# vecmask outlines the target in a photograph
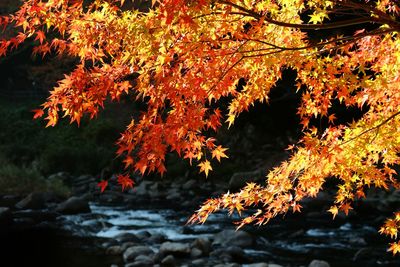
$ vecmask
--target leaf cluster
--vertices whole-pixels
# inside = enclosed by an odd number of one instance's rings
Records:
[[[252,223],[263,224],[279,214],[301,210],[300,201],[306,197],[315,197],[329,177],[337,177],[340,181],[335,200],[329,211],[335,216],[339,211],[348,213],[355,198],[364,198],[364,190],[369,187],[400,188],[394,167],[399,163],[400,142],[399,95],[400,78],[399,4],[395,1],[386,1],[258,0],[154,0],[152,9],[145,13],[134,10],[124,10],[119,7],[124,1],[96,0],[85,6],[81,0],[51,0],[47,1],[27,0],[14,15],[0,18],[0,26],[12,25],[21,30],[14,37],[0,41],[0,56],[16,47],[29,37],[37,41],[35,53],[45,55],[51,52],[67,54],[80,59],[76,69],[59,82],[36,116],[44,115],[48,126],[54,126],[61,116],[79,124],[83,113],[95,117],[107,99],[118,101],[125,93],[146,104],[146,109],[138,120],[132,120],[118,141],[118,155],[124,157],[125,168],[144,173],[156,171],[162,174],[166,171],[164,163],[166,153],[174,152],[191,162],[196,161],[201,171],[207,175],[212,169],[210,158],[224,159],[226,149],[220,146],[212,135],[225,121],[230,127],[239,114],[258,102],[268,102],[270,91],[281,77],[283,69],[291,69],[297,72],[296,84],[302,99],[298,111],[304,135],[293,147],[292,157],[268,173],[265,185],[249,184],[239,192],[226,194],[218,198],[208,200],[190,220],[204,222],[211,213],[223,208],[239,212],[249,207],[262,206],[254,214],[243,219],[241,225]],[[335,100],[350,108],[363,108],[367,110],[360,119],[349,124],[335,123],[336,116],[332,108]],[[387,221],[381,232],[397,238],[398,221]],[[335,30],[335,34],[317,40],[310,38],[312,31]],[[324,129],[315,128],[310,121],[326,117],[330,124]],[[226,113],[217,107],[222,98],[230,98]],[[130,180],[119,178],[122,187],[131,187]],[[238,91],[239,79],[245,79],[245,85]],[[395,253],[399,252],[398,242],[390,248]],[[357,31],[349,33],[349,26],[357,26]],[[138,75],[134,83],[128,79],[132,75]],[[99,186],[104,190],[104,183]]]

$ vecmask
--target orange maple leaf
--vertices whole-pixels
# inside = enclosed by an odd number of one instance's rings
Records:
[[[125,168],[128,168],[129,166],[134,164],[134,160],[131,156],[127,156],[123,161],[125,164]]]
[[[36,32],[35,42],[37,40],[39,40],[40,44],[42,44],[44,40],[45,39],[46,39],[44,32],[39,30],[39,31]]]
[[[349,212],[349,210],[353,209],[350,205],[349,203],[347,203],[343,204],[340,208],[340,210],[342,210],[347,216]]]
[[[35,109],[31,111],[35,113],[33,117],[33,119],[36,119],[42,117],[44,115],[44,111],[41,109]]]

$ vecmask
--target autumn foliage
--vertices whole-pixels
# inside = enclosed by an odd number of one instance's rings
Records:
[[[84,113],[94,118],[108,98],[117,102],[122,95],[130,95],[146,103],[147,109],[137,121],[132,120],[118,141],[118,155],[122,156],[127,170],[137,171],[143,174],[156,171],[162,174],[166,171],[164,163],[166,153],[175,152],[196,165],[207,175],[212,169],[211,160],[227,157],[226,151],[210,134],[226,122],[230,127],[239,114],[257,102],[268,102],[270,90],[282,76],[282,70],[289,69],[296,71],[296,87],[302,99],[298,111],[304,133],[298,143],[292,146],[292,157],[267,174],[265,185],[249,184],[237,193],[228,193],[218,198],[207,200],[192,218],[190,222],[204,222],[209,214],[221,209],[240,212],[248,207],[259,207],[255,213],[242,219],[241,224],[264,224],[277,215],[292,211],[300,211],[302,198],[316,196],[327,179],[336,178],[340,181],[334,203],[329,210],[334,216],[340,212],[348,213],[354,200],[365,197],[365,190],[371,186],[384,189],[400,188],[395,168],[400,162],[400,91],[400,7],[397,0],[330,0],[152,0],[152,8],[144,12],[127,8],[123,0],[98,0],[90,1],[74,0],[26,0],[16,14],[0,17],[0,24],[6,33],[13,27],[19,31],[13,35],[7,34],[0,42],[0,55],[4,55],[29,38],[36,43],[34,54],[67,54],[80,60],[75,69],[58,83],[41,109],[36,110],[35,117],[45,116],[48,126],[54,126],[61,116],[79,124]],[[394,216],[386,221],[380,232],[393,238],[390,249],[394,253],[400,252],[400,242],[397,235],[400,225],[400,213],[396,212]],[[350,123],[338,123],[332,106],[339,103],[345,107],[362,109],[362,117]],[[118,182],[125,188],[134,185],[128,175],[119,175]],[[327,128],[315,128],[312,120],[326,118]],[[221,110],[218,105],[222,98],[230,100],[227,110]],[[105,191],[108,182],[102,181],[99,186]],[[245,86],[238,87],[239,78],[245,80]]]

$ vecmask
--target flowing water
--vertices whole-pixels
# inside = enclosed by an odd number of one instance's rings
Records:
[[[365,267],[370,266],[400,266],[400,261],[386,252],[387,243],[377,233],[376,229],[365,223],[352,223],[348,222],[328,224],[316,221],[309,222],[300,216],[272,223],[262,228],[250,227],[245,229],[256,236],[256,244],[252,247],[245,250],[246,254],[257,261],[273,262],[287,266],[307,266],[312,259],[323,259],[331,263],[331,266],[361,266]],[[191,214],[189,211],[177,211],[167,208],[157,209],[150,209],[138,208],[134,210],[121,207],[103,206],[91,203],[92,214],[62,216],[58,221],[63,228],[82,238],[99,238],[103,240],[112,239],[121,233],[130,233],[137,234],[146,231],[153,235],[160,234],[173,241],[188,242],[200,237],[212,238],[214,234],[227,229],[235,229],[230,218],[224,213],[212,214],[204,225],[186,225],[186,221]]]

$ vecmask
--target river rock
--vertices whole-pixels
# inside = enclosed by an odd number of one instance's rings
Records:
[[[65,214],[70,214],[87,213],[91,212],[88,202],[82,198],[74,196],[61,203],[57,206],[56,211]]]
[[[189,180],[182,185],[182,189],[185,190],[195,190],[197,187],[197,181],[195,179],[191,179]]]
[[[254,242],[254,238],[248,233],[244,231],[240,230],[237,231],[233,230],[224,230],[215,235],[214,240],[212,244],[214,245],[216,244],[224,246],[229,245],[233,246],[246,247],[251,246]]]
[[[349,244],[355,245],[366,246],[367,244],[366,240],[362,237],[352,237],[348,240]]]
[[[145,231],[141,231],[137,233],[136,232],[136,236],[138,239],[144,241],[142,240],[146,240],[152,235],[149,232],[144,230]]]
[[[123,250],[122,250],[121,246],[115,245],[117,246],[112,246],[106,249],[106,254],[109,255],[118,255],[122,254]]]
[[[270,264],[263,262],[257,262],[259,263],[246,264],[246,267],[282,267],[282,266],[274,264]]]
[[[374,253],[373,248],[364,247],[364,248],[359,249],[354,255],[352,259],[354,262],[358,261],[367,260],[371,259],[371,255]]]
[[[136,261],[151,262],[153,265],[153,260],[150,256],[144,255],[140,255],[136,257],[135,260]]]
[[[191,262],[193,266],[206,266],[207,261],[205,260],[207,259],[198,259],[194,260]]]
[[[13,195],[3,195],[5,196],[0,196],[0,206],[9,207],[15,206],[20,200],[21,198],[19,196]]]
[[[310,267],[330,267],[330,264],[328,262],[321,260],[314,260],[307,266]]]
[[[132,263],[125,264],[124,267],[153,267],[153,263],[148,262],[136,261]]]
[[[114,239],[122,243],[131,242],[135,243],[139,243],[141,241],[140,238],[135,235],[136,234],[131,233],[123,232],[125,233],[121,233],[115,236]]]
[[[266,266],[270,267],[282,267],[284,266],[277,264],[271,263]],[[254,266],[253,265],[253,267],[254,267]]]
[[[166,194],[165,187],[161,184],[157,182],[154,183],[154,184],[150,186],[148,191],[149,193],[149,197],[153,199],[165,198]]]
[[[133,188],[133,193],[139,196],[144,196],[148,195],[148,189],[153,183],[150,181],[142,181],[141,183]]]
[[[125,198],[118,193],[120,192],[110,191],[105,191],[105,192],[99,195],[98,196],[98,201],[102,203],[113,204],[120,204],[124,199]]]
[[[62,181],[65,184],[71,186],[72,182],[72,177],[69,173],[65,172],[57,172],[59,173],[52,174],[49,176],[48,176],[47,180],[50,182],[58,180]]]
[[[193,258],[200,258],[198,257],[202,256],[203,253],[200,249],[196,248],[192,248],[190,254],[192,259]]]
[[[150,236],[147,240],[147,242],[151,243],[152,244],[158,244],[163,243],[166,239],[164,235],[158,233],[154,233],[154,234]]]
[[[164,254],[162,255],[172,254],[176,256],[182,256],[186,255],[190,253],[190,249],[189,244],[185,243],[173,242],[165,242],[161,245],[160,249],[160,253]]]
[[[84,184],[84,185],[77,186],[73,186],[72,189],[72,194],[78,196],[80,196],[85,193],[89,191],[89,186],[88,184]]]
[[[46,207],[46,196],[44,193],[38,192],[35,192],[31,193],[26,197],[20,201],[15,205],[16,208],[21,209],[41,209]]]
[[[57,212],[45,210],[19,210],[21,211],[17,211],[13,212],[13,216],[16,221],[22,221],[31,222],[28,224],[34,224],[42,222],[47,221],[47,222],[56,220],[59,214]]]
[[[125,251],[127,248],[135,246],[139,243],[136,242],[126,242],[122,244],[121,247],[122,251]]]
[[[182,196],[180,192],[175,192],[177,193],[167,194],[166,199],[172,201],[170,200],[174,201],[178,201],[181,200]]]
[[[205,238],[198,238],[192,242],[191,246],[199,249],[204,253],[202,254],[208,255],[211,249],[211,243],[209,239]]]
[[[247,183],[252,182],[258,181],[259,180],[265,176],[265,171],[264,171],[260,169],[258,170],[247,172],[242,172],[234,173],[230,179],[229,184],[229,189],[233,190],[238,189],[244,187]]]
[[[93,176],[89,175],[81,175],[77,177],[74,177],[72,180],[72,182],[74,187],[79,187],[83,185],[87,185],[96,180]]]
[[[0,207],[0,226],[5,226],[11,224],[12,222],[13,221],[11,212],[9,208],[7,207]]]
[[[162,259],[161,264],[163,266],[167,267],[171,267],[176,266],[176,262],[174,257],[173,255],[170,255],[166,256],[166,257]]]
[[[144,255],[140,255],[136,257],[134,262],[126,264],[125,265],[124,267],[153,267],[154,263],[152,259],[148,256]]]
[[[127,248],[123,255],[124,261],[127,262],[134,260],[137,256],[142,255],[147,255],[155,253],[153,251],[153,250],[146,246],[135,246]]]
[[[282,266],[274,264],[269,264],[262,262],[263,263],[259,263],[247,264],[246,267],[282,267]]]
[[[210,253],[210,256],[221,259],[225,262],[229,262],[233,261],[238,262],[242,262],[246,260],[247,258],[243,249],[237,246],[227,246],[229,247],[225,247],[217,249]]]
[[[240,267],[240,265],[236,263],[226,263],[224,264],[218,264],[213,267]]]

